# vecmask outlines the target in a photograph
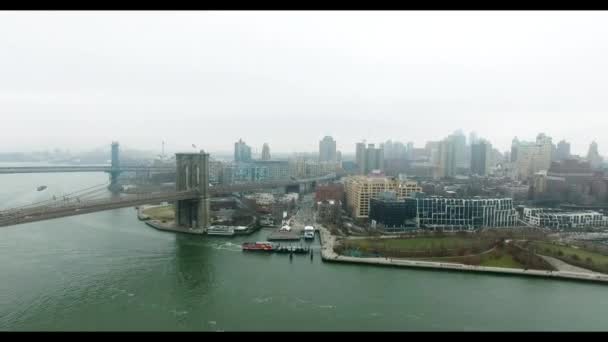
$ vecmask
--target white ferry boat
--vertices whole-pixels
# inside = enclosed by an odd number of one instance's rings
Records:
[[[207,231],[207,235],[231,236],[235,235],[235,231],[233,227],[229,226],[210,226]]]
[[[304,231],[304,238],[307,239],[314,239],[315,235],[315,230],[313,226],[305,226]]]

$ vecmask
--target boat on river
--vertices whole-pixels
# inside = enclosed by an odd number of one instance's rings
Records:
[[[242,244],[242,250],[245,251],[261,251],[272,252],[275,248],[275,246],[270,242],[246,242]]]

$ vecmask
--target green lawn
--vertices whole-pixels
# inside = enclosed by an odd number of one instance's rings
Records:
[[[512,268],[516,268],[520,269],[525,268],[520,263],[514,260],[512,256],[506,253],[502,253],[502,255],[497,255],[494,253],[488,253],[488,255],[484,255],[479,266],[497,267]]]
[[[371,249],[375,248],[382,249],[386,248],[391,249],[398,249],[402,251],[420,251],[439,248],[442,246],[447,249],[468,248],[480,240],[469,238],[448,236],[446,237],[434,237],[408,238],[404,239],[400,238],[376,239],[364,239],[348,240],[349,245],[366,249]]]
[[[537,254],[549,255],[561,259],[566,262],[582,267],[584,267],[600,271],[604,271],[608,270],[608,256],[582,249],[583,248],[576,248],[558,245],[546,242],[534,242],[533,245],[535,246]],[[578,255],[579,261],[572,258],[573,254]],[[589,265],[586,260],[589,257],[593,262]],[[558,251],[563,252],[562,256],[558,255]],[[548,248],[549,252],[546,252]]]
[[[495,250],[485,254],[480,254],[479,266],[497,267],[514,268],[523,269],[524,267],[518,262],[514,260],[512,256],[504,251],[499,251]],[[425,258],[419,259],[422,260],[440,262],[461,263],[466,264],[470,264],[469,260],[473,260],[470,258],[472,257],[455,256],[451,257],[447,257]]]
[[[156,207],[145,209],[143,211],[144,214],[149,216],[151,219],[165,221],[174,220],[175,217],[175,213],[173,205],[168,205],[170,206]]]

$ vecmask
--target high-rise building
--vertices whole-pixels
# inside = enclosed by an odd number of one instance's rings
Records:
[[[516,152],[515,166],[517,179],[527,179],[536,173],[542,170],[548,170],[551,163],[551,155],[552,145],[551,138],[542,133],[537,136],[536,142],[518,142],[512,147],[511,158],[513,158],[513,153]]]
[[[235,143],[234,152],[234,161],[237,162],[250,162],[251,160],[251,147],[246,144],[246,143],[241,140],[243,139],[239,139],[239,141]]]
[[[441,141],[440,141],[438,145],[436,161],[437,161],[436,178],[453,178],[456,174],[456,144],[453,137],[449,137]]]
[[[262,150],[261,160],[269,160],[271,159],[269,146],[266,142],[265,144],[264,142]]]
[[[325,136],[319,143],[319,162],[336,162],[336,141],[330,136]]]
[[[398,141],[393,144],[393,149],[392,158],[395,159],[406,159],[407,157],[407,149],[405,145],[401,142]],[[385,153],[385,158],[387,158],[386,154],[386,150]]]
[[[570,143],[569,143],[564,140],[562,140],[558,143],[556,153],[556,158],[554,159],[558,160],[556,161],[563,160],[570,158]]]
[[[361,142],[356,144],[356,163],[360,171],[363,167],[364,169],[365,151],[365,142]]]
[[[369,173],[374,170],[384,170],[384,152],[382,148],[376,148],[374,144],[368,144],[367,148],[365,146],[359,151],[360,146],[358,143],[358,159],[359,172],[365,175]]]
[[[384,152],[385,157],[388,159],[393,158],[393,153],[394,155],[393,148],[393,143],[390,139],[384,143],[382,143],[380,144],[380,148],[382,148]]]
[[[413,160],[414,158],[414,143],[412,142],[408,142],[407,145],[407,150],[406,148],[407,153],[406,154],[406,158],[409,160]]]
[[[471,147],[471,164],[470,169],[471,173],[481,176],[485,176],[488,174],[490,166],[490,154],[492,150],[491,144],[483,139],[481,139],[474,143]]]
[[[425,148],[425,152],[429,159],[428,159],[432,165],[437,166],[439,165],[439,146],[440,142],[438,141],[430,141],[426,143]]]
[[[466,138],[462,131],[458,130],[448,137],[453,141],[454,145],[454,157],[457,169],[466,169],[470,166],[466,162]]]
[[[489,163],[487,167],[488,172],[491,172],[493,167],[500,163],[504,162],[505,158],[503,154],[497,149],[495,148],[491,148],[490,158],[489,159]]]
[[[472,145],[477,142],[478,137],[476,132],[470,132],[469,135],[469,139],[468,144],[471,145]]]
[[[551,146],[551,151],[550,160],[552,161],[556,161],[557,159],[557,149],[556,145],[552,143]]]
[[[597,142],[593,141],[590,145],[587,156],[587,160],[588,160],[590,164],[592,169],[598,169],[601,165],[603,161],[601,156],[599,155]]]
[[[367,218],[369,211],[371,198],[376,198],[380,193],[387,192],[394,192],[397,199],[402,199],[411,196],[417,192],[421,192],[422,188],[414,181],[406,180],[395,178],[391,178],[381,175],[375,176],[351,176],[346,179],[346,196],[347,206],[351,212],[352,216],[356,218]]]
[[[519,145],[519,141],[517,137],[514,137],[514,139],[512,141],[510,157],[510,161],[513,163],[515,163],[516,162],[518,153],[517,152]]]

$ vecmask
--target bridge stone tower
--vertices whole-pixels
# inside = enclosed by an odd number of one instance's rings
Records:
[[[119,149],[119,142],[113,141],[111,147],[111,161],[110,180],[110,184],[109,189],[113,192],[117,192],[121,189],[118,183],[118,177],[120,173]]]
[[[182,200],[176,202],[175,209],[176,223],[178,227],[187,227],[205,229],[209,226],[210,216],[209,181],[209,154],[202,151],[199,153],[176,153],[176,191],[198,190],[200,196],[196,199]]]

